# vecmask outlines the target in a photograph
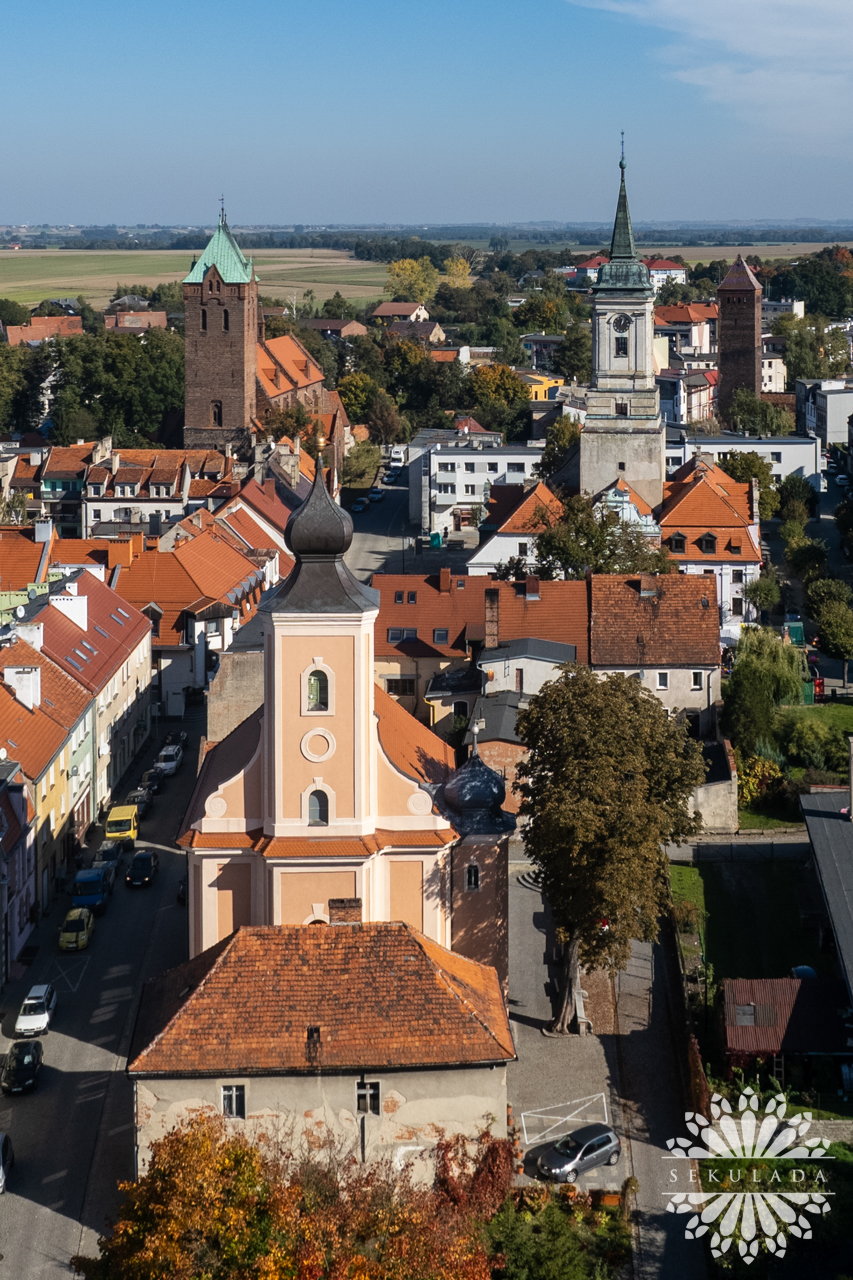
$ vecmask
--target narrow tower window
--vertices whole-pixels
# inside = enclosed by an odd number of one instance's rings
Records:
[[[308,711],[328,711],[328,678],[324,672],[315,669],[308,678]]]
[[[205,307],[201,307],[201,331],[206,333],[207,327],[207,311]]]
[[[223,423],[222,418],[222,403],[219,401],[213,401],[211,407],[211,423],[213,427],[222,427]]]
[[[475,864],[469,864],[466,868],[466,892],[479,891],[480,887],[480,872],[479,867]]]
[[[317,825],[328,826],[328,798],[324,791],[314,790],[309,797],[309,825]]]
[[[223,330],[228,333],[229,330],[229,313],[228,309],[223,309]]]

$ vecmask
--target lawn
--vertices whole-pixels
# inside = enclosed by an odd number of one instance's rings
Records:
[[[153,285],[184,278],[194,255],[189,251],[135,251],[37,250],[33,251],[0,251],[0,297],[8,297],[29,305],[49,296],[85,296],[94,306],[103,306],[113,293],[116,283]],[[261,250],[253,253],[262,293],[287,297],[295,291],[300,302],[305,291],[312,288],[319,303],[339,290],[343,296],[362,302],[381,298],[386,278],[385,265],[359,261],[342,251],[301,249],[297,250]]]

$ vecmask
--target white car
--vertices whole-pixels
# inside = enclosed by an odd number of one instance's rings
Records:
[[[164,773],[168,776],[174,775],[181,765],[183,757],[183,752],[180,745],[174,744],[163,748],[159,754],[157,763],[162,768]]]
[[[835,476],[835,482],[838,487],[843,488],[848,487],[850,482],[848,476],[842,473]]]
[[[50,984],[32,986],[24,1001],[15,1024],[14,1035],[22,1037],[37,1036],[46,1033],[56,1008],[57,998],[55,990]]]

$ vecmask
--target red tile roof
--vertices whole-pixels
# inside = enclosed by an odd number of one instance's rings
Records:
[[[616,489],[629,495],[631,501],[641,515],[653,515],[652,507],[620,476],[610,487]]]
[[[39,568],[45,548],[45,543],[35,543],[33,528],[21,529],[2,525],[0,529],[0,591],[20,591],[39,581]]]
[[[0,674],[7,667],[39,667],[41,674],[40,680],[41,698],[39,709],[67,731],[73,729],[92,701],[92,694],[84,688],[82,684],[68,675],[43,652],[39,652],[18,637],[12,644],[0,647]]]
[[[290,508],[283,503],[276,493],[274,481],[262,487],[256,480],[250,479],[244,485],[237,496],[272,525],[283,535],[292,512]],[[310,460],[312,464],[311,470],[313,479],[313,460]]]
[[[115,673],[132,655],[150,629],[150,621],[124,598],[87,571],[82,569],[76,576],[77,595],[87,598],[87,628],[83,630],[57,607],[46,603],[34,620],[43,627],[42,651],[75,680],[93,693],[98,693]],[[135,668],[131,669],[131,678],[135,680]]]
[[[559,519],[563,512],[563,504],[544,482],[540,481],[522,497],[520,502],[498,528],[498,533],[506,534],[513,533],[528,533],[535,534],[543,531],[550,526],[539,513],[543,508],[555,519]],[[493,486],[492,493],[503,486]]]
[[[717,317],[717,304],[676,303],[667,305],[660,305],[655,308],[655,324],[659,326],[663,325],[704,323]]]
[[[685,264],[663,259],[645,258],[641,260],[649,270],[677,270],[686,271]]]
[[[577,265],[575,269],[578,270],[586,268],[589,269],[596,268],[596,269],[609,262],[609,257],[601,255],[597,255]]]
[[[680,553],[669,544],[669,552],[673,559],[682,561],[699,559],[759,562],[763,558],[752,530],[750,484],[736,482],[718,467],[693,457],[674,473],[673,479],[664,483],[664,499],[660,521],[662,540],[670,539],[674,533],[685,533],[687,541],[686,550]],[[707,533],[712,533],[717,540],[717,550],[712,554],[705,554],[699,549],[698,540]]]
[[[10,346],[16,346],[33,341],[42,341],[47,338],[70,336],[83,333],[83,325],[81,316],[34,317],[27,326],[6,326],[7,341]]]
[[[422,304],[418,303],[392,302],[383,302],[376,307],[372,313],[373,317],[378,318],[395,316],[411,317]]]
[[[129,1056],[129,1074],[171,1076],[305,1073],[490,1064],[516,1058],[499,980],[493,970],[444,949],[405,924],[386,923],[304,927],[245,927],[192,960],[145,985]],[[308,1027],[319,1027],[319,1040],[308,1040]]]
[[[716,593],[716,577],[691,574],[638,575],[594,575],[591,580],[590,658],[592,665],[609,667],[720,665],[719,621]]]
[[[290,393],[295,389],[303,389],[313,386],[320,387],[324,378],[323,371],[293,335],[285,334],[277,338],[267,340],[257,346],[257,377],[263,391],[270,400]]]
[[[414,781],[438,784],[448,780],[455,767],[455,753],[450,746],[414,717],[377,684],[374,690],[380,744],[395,767]]]

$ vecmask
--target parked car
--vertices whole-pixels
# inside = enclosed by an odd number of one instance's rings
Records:
[[[137,787],[128,793],[126,800],[128,806],[135,805],[137,810],[138,818],[144,817],[150,808],[153,801],[151,793],[145,787]]]
[[[108,815],[105,830],[106,838],[115,840],[122,848],[133,850],[138,832],[138,813],[135,805],[119,805],[112,808]]]
[[[394,485],[398,480],[401,472],[397,469],[390,469],[385,474],[383,478],[383,483],[387,485]]]
[[[181,766],[183,758],[183,750],[180,744],[172,744],[163,748],[160,752],[158,758],[158,763],[161,767],[165,775],[170,776],[174,775]]]
[[[0,1135],[0,1195],[6,1190],[8,1183],[8,1175],[14,1165],[14,1154],[10,1135],[3,1131]]]
[[[359,498],[351,504],[350,511],[354,513],[359,513],[367,509],[369,504],[367,499],[363,498]]]
[[[621,1141],[609,1125],[594,1123],[578,1129],[553,1143],[537,1160],[538,1172],[542,1177],[552,1181],[574,1183],[580,1175],[604,1164],[617,1165],[621,1152]]]
[[[146,789],[152,795],[158,794],[164,785],[166,775],[163,770],[159,765],[154,765],[151,769],[147,770],[142,776],[140,785]]]
[[[95,923],[93,914],[87,907],[75,907],[68,912],[59,930],[59,946],[61,950],[82,950],[87,948],[93,932]]]
[[[57,1005],[57,997],[55,989],[50,984],[41,984],[32,987],[23,1003],[15,1024],[14,1033],[20,1037],[31,1037],[46,1033]]]
[[[845,473],[840,473],[835,476],[835,485],[842,489],[848,487],[850,482],[848,477]]]
[[[371,503],[377,503],[383,501],[386,495],[383,489],[375,487],[368,492],[368,498]]]
[[[72,896],[75,907],[87,908],[96,914],[103,914],[106,910],[108,900],[113,891],[115,876],[115,864],[102,861],[76,873],[72,887]]]
[[[9,1047],[0,1078],[0,1087],[5,1094],[20,1093],[35,1087],[37,1076],[43,1062],[43,1047],[40,1040],[25,1042],[16,1042]]]
[[[159,861],[158,854],[152,850],[145,849],[136,852],[126,875],[126,884],[130,887],[146,887],[151,885],[159,870]]]
[[[104,840],[96,852],[95,857],[95,861],[109,863],[115,868],[118,864],[122,851],[122,846],[117,842],[113,840]]]

